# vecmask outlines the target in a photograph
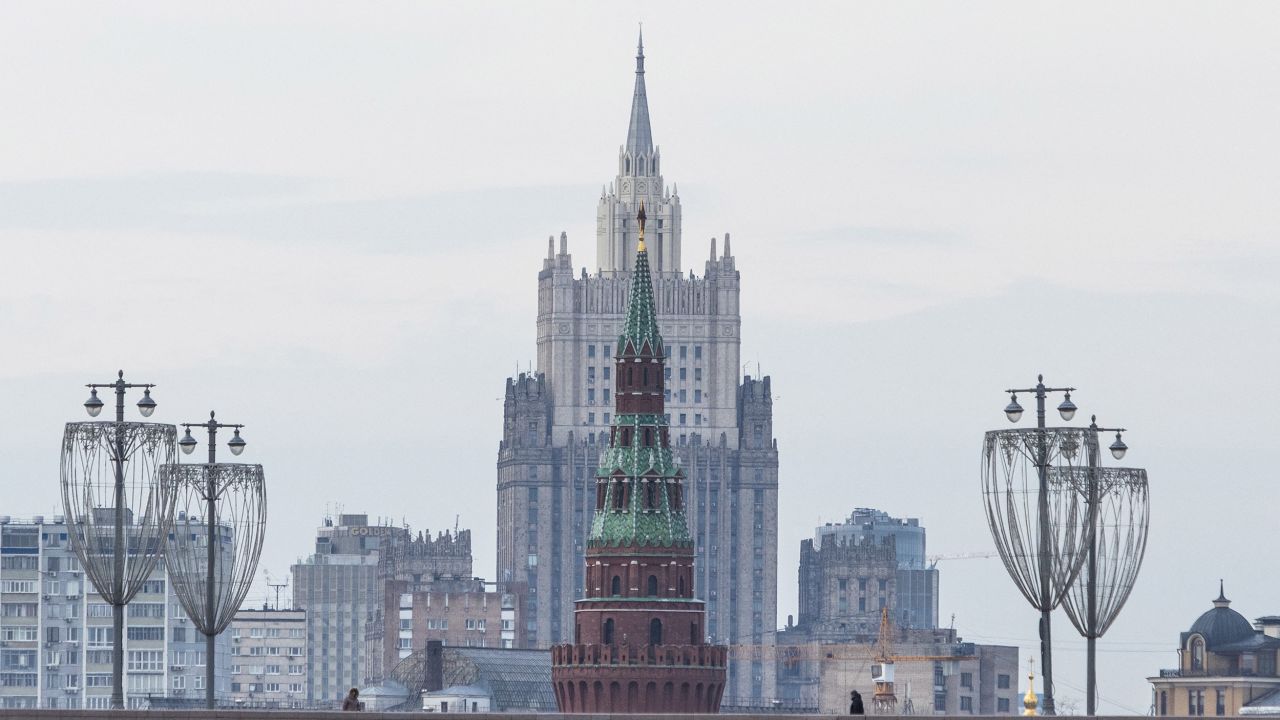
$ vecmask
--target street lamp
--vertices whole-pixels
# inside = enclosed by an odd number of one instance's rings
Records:
[[[1052,388],[1045,385],[1041,374],[1034,387],[1007,389],[1011,400],[1004,410],[1009,422],[1017,423],[1025,412],[1017,400],[1017,393],[1033,393],[1036,400],[1036,433],[1022,439],[1021,445],[1031,452],[1037,475],[1036,538],[1035,577],[1022,577],[1015,571],[1010,559],[1005,557],[1006,565],[1015,581],[1034,606],[1041,611],[1039,630],[1041,642],[1041,662],[1044,692],[1042,708],[1045,714],[1054,715],[1051,635],[1051,613],[1062,597],[1054,591],[1055,559],[1059,562],[1069,558],[1054,557],[1054,543],[1051,533],[1050,502],[1047,469],[1053,455],[1059,455],[1069,462],[1074,462],[1075,449],[1081,444],[1069,434],[1051,441],[1046,432],[1046,399],[1050,393],[1065,393],[1064,399],[1057,409],[1062,419],[1070,421],[1077,409],[1070,397],[1073,387]],[[989,522],[1003,556],[1007,544],[998,535],[1010,533],[1007,527],[998,526],[997,514],[993,514],[988,502]],[[1078,561],[1071,557],[1072,563],[1078,572]],[[988,440],[989,446],[998,440]]]
[[[1122,428],[1100,428],[1094,416],[1086,442],[1088,449],[1088,464],[1086,468],[1056,469],[1056,480],[1071,491],[1084,496],[1089,507],[1089,539],[1086,562],[1082,573],[1074,579],[1063,599],[1063,606],[1073,624],[1087,642],[1086,699],[1088,716],[1094,715],[1096,708],[1096,642],[1110,627],[1129,597],[1144,558],[1149,520],[1149,491],[1146,471],[1139,468],[1101,467],[1098,435],[1105,432],[1116,432],[1116,439],[1110,448],[1117,461],[1123,457],[1127,449],[1121,438]]]
[[[115,421],[70,422],[65,425],[61,451],[60,481],[70,544],[94,588],[113,609],[112,681],[111,708],[124,708],[123,678],[124,656],[124,608],[157,566],[160,544],[172,521],[173,498],[156,478],[161,465],[173,461],[176,430],[173,425],[125,421],[124,398],[127,390],[142,388],[145,395],[136,405],[143,418],[151,417],[157,404],[149,395],[153,384],[126,383],[121,370],[115,382],[87,385],[92,392],[83,405],[90,418],[97,418],[105,405],[98,395],[100,387],[115,391]]]
[[[215,708],[216,637],[229,625],[251,587],[262,548],[266,517],[265,481],[261,464],[217,463],[217,431],[232,428],[234,435],[227,444],[233,455],[241,455],[247,443],[239,434],[243,425],[219,423],[212,411],[207,422],[182,424],[187,432],[178,444],[184,454],[191,454],[198,444],[191,431],[203,427],[209,439],[206,464],[172,464],[166,467],[166,483],[172,488],[179,513],[173,532],[169,534],[165,550],[169,573],[176,595],[193,624],[206,636],[206,708]],[[203,523],[195,519],[203,514]]]

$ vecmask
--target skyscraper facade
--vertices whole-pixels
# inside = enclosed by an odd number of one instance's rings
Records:
[[[806,573],[818,566],[817,558],[830,547],[866,543],[882,545],[891,537],[893,546],[893,561],[897,567],[894,576],[894,599],[891,605],[893,621],[900,627],[914,629],[932,629],[938,626],[939,572],[926,561],[926,531],[917,518],[896,518],[883,511],[869,508],[858,508],[842,523],[828,523],[816,529],[815,537],[806,550],[802,545],[801,574],[801,608],[806,604]]]
[[[585,594],[584,552],[595,502],[594,475],[612,423],[615,343],[622,329],[638,235],[635,216],[642,202],[647,212],[654,303],[667,350],[664,399],[673,448],[686,474],[689,529],[695,544],[695,583],[707,606],[706,636],[716,643],[770,645],[776,628],[778,450],[773,437],[771,379],[740,376],[740,278],[727,234],[719,251],[713,237],[701,277],[681,267],[683,213],[677,187],[664,181],[661,153],[652,140],[642,44],[637,53],[633,96],[626,140],[619,149],[615,179],[601,191],[597,209],[596,272],[576,271],[566,235],[551,239],[538,277],[537,370],[506,380],[503,435],[498,454],[498,581],[521,585],[522,646],[545,647],[572,640],[572,600]],[[773,669],[762,650],[758,661],[749,650],[748,659],[732,664],[725,697],[762,697],[773,690]]]

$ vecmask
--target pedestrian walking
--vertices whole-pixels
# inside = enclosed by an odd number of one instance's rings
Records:
[[[862,697],[858,691],[856,690],[851,692],[851,698],[849,714],[852,715],[861,715],[865,714]]]

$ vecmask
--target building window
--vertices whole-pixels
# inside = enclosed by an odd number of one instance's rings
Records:
[[[602,368],[602,374],[603,380],[607,381],[611,379],[611,368],[607,366]]]
[[[668,366],[664,371],[664,378],[668,381],[672,379],[672,368]]]
[[[648,579],[648,596],[655,597],[658,595],[658,581],[656,575],[650,575]]]
[[[607,358],[612,356],[611,345],[607,344],[603,346],[602,356]]]
[[[596,421],[594,412],[588,412],[588,424],[594,425]]]
[[[682,344],[679,348],[679,357],[682,361],[687,358],[687,353],[688,347]]]
[[[606,388],[602,390],[603,394],[603,404],[608,405],[610,401],[610,389]],[[605,422],[607,425],[608,421],[606,418]]]
[[[682,413],[679,416],[679,424],[681,425],[685,425],[687,417],[686,414]]]
[[[997,689],[1010,689],[1010,676],[1007,674],[999,674],[997,677]]]
[[[1216,705],[1215,709],[1216,715],[1221,716],[1225,715],[1225,704],[1226,694],[1223,689],[1220,688],[1216,690]]]
[[[694,389],[694,403],[702,403],[702,391],[699,389]]]
[[[603,644],[608,645],[613,645],[614,627],[614,622],[612,618],[610,618],[605,621],[603,629]]]
[[[587,400],[589,405],[593,405],[596,404],[595,388],[591,388],[587,390]]]
[[[687,380],[687,370],[684,366],[679,369],[679,380],[683,381]]]
[[[1010,713],[1010,700],[1007,698],[997,698],[997,711],[1000,713]]]
[[[967,712],[972,713],[972,698],[968,696],[962,696],[960,699],[960,710],[963,712]]]
[[[603,423],[608,426],[611,422],[611,414],[607,412],[603,414]],[[606,401],[607,399],[608,392],[606,389]]]
[[[702,357],[702,345],[694,345],[694,358],[699,361]]]
[[[593,344],[589,344],[587,347],[587,358],[596,358],[596,346]]]
[[[1162,690],[1160,693],[1160,715],[1167,715],[1167,691]]]
[[[946,693],[936,693],[934,699],[934,710],[938,713],[946,713]]]
[[[973,677],[971,672],[961,672],[960,685],[962,688],[969,689],[973,689]]]
[[[1192,639],[1191,650],[1191,669],[1196,671],[1204,669],[1204,641],[1202,637],[1197,636]]]
[[[661,620],[657,618],[653,618],[650,623],[649,644],[654,645],[662,645],[662,624]]]
[[[687,393],[686,389],[679,389],[679,402],[683,403],[687,403]]]

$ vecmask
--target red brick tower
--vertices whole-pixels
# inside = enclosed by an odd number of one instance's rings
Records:
[[[642,205],[638,214],[640,234],[625,324],[619,340],[615,368],[615,411],[609,447],[596,474],[596,507],[586,553],[586,597],[575,602],[575,643],[552,647],[552,677],[560,712],[625,713],[718,713],[725,682],[727,647],[706,645],[704,602],[693,597],[694,548],[688,530],[683,501],[683,474],[673,458],[664,411],[664,345],[658,330],[644,234],[645,213]]]

